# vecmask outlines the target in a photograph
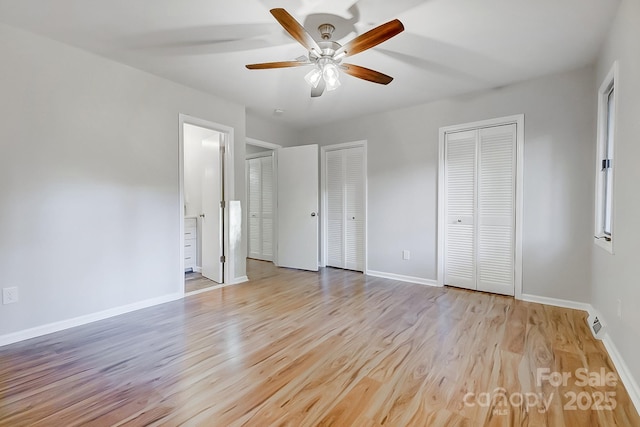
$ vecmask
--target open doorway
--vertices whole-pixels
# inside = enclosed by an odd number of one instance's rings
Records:
[[[228,144],[229,134],[215,124],[195,119],[189,120],[181,116],[181,146],[182,157],[181,184],[183,207],[181,216],[183,229],[181,247],[182,273],[184,277],[184,291],[186,295],[203,292],[223,286],[225,282],[225,172],[225,148]]]
[[[275,176],[275,151],[281,146],[274,144],[247,138],[246,145],[246,156],[245,160],[247,205],[247,254],[249,259],[274,262],[276,245],[276,194],[277,190]]]

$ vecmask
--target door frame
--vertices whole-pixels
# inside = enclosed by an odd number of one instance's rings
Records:
[[[515,218],[514,288],[515,299],[522,299],[522,234],[523,206],[523,175],[524,153],[524,114],[503,117],[443,127],[439,128],[439,153],[438,176],[438,210],[437,221],[438,225],[437,234],[437,282],[439,286],[444,286],[444,258],[445,236],[445,203],[444,199],[445,193],[445,138],[448,133],[512,124],[516,124],[516,151]]]
[[[320,172],[321,176],[320,181],[320,207],[321,211],[320,232],[320,267],[326,267],[326,261],[328,257],[327,252],[328,247],[327,242],[327,228],[328,230],[327,219],[328,215],[327,210],[327,197],[326,190],[327,186],[326,159],[326,152],[363,147],[364,177],[364,235],[363,239],[364,255],[364,268],[363,273],[368,272],[368,193],[367,144],[367,140],[359,140],[355,141],[323,146],[321,147]]]
[[[278,266],[277,259],[278,235],[278,214],[277,197],[278,193],[277,174],[277,150],[284,147],[278,144],[268,142],[252,138],[246,137],[245,140],[247,144],[269,149],[271,149],[273,165],[273,226],[273,239],[272,237],[273,250],[272,263]],[[262,157],[261,153],[257,153],[252,155],[245,155],[245,170],[246,168],[246,160],[251,158]],[[243,218],[248,228],[248,209],[245,209],[244,218]],[[247,227],[246,240],[245,245],[247,249],[247,257],[248,255],[248,243],[249,233]],[[248,185],[247,179],[245,181],[245,192]]]
[[[185,168],[184,163],[184,125],[187,124],[215,131],[221,134],[221,145],[224,149],[221,160],[222,194],[222,200],[225,206],[222,213],[223,223],[222,231],[223,251],[226,261],[223,267],[223,283],[207,289],[214,289],[225,286],[234,282],[235,261],[231,248],[229,229],[229,216],[228,201],[233,199],[235,194],[234,181],[234,148],[235,144],[233,127],[228,126],[180,113],[179,118],[178,168],[179,182],[179,195],[178,199],[179,205],[179,261],[178,282],[181,288],[180,292],[185,296],[184,275],[184,208],[185,204],[184,179]]]

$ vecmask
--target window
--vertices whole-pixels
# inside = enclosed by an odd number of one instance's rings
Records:
[[[597,152],[597,172],[595,226],[595,243],[613,253],[613,234],[614,182],[614,149],[616,114],[617,80],[617,62],[614,65],[603,82],[598,93],[598,129]]]

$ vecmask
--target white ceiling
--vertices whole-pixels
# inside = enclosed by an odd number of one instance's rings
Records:
[[[241,0],[0,0],[0,22],[40,34],[245,105],[248,111],[270,118],[277,107],[286,111],[276,119],[297,128],[426,102],[468,92],[497,87],[547,74],[579,67],[593,62],[620,0],[394,0]],[[377,70],[396,78],[389,86],[382,86],[345,75],[338,90],[313,99],[303,77],[309,69],[247,70],[245,64],[293,59],[307,52],[285,33],[268,11],[274,7],[285,7],[316,38],[317,30],[309,23],[320,13],[333,14],[333,22],[343,34],[342,43],[375,26],[396,18],[402,21],[406,30],[394,38],[372,49],[349,58],[349,62]]]

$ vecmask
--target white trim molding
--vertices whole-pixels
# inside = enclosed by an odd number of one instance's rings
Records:
[[[268,149],[275,150],[282,147],[281,145],[264,141],[252,138],[247,137],[246,142],[247,144],[259,147]]]
[[[632,375],[630,370],[608,333],[606,333],[602,340],[603,343],[609,355],[630,398],[637,411],[640,412],[640,387]]]
[[[404,282],[422,285],[437,287],[443,287],[435,280],[403,275],[392,273],[383,272],[370,270],[366,270],[365,274],[369,276],[382,278]]]
[[[223,158],[223,200],[227,202],[235,199],[235,176],[234,157],[235,149],[234,128],[220,124],[184,114],[179,114],[179,209],[179,237],[180,265],[177,277],[178,289],[181,289],[182,295],[186,294],[184,288],[184,205],[185,201],[184,186],[184,123],[212,130],[221,133],[225,150]],[[227,263],[224,267],[223,283],[229,283],[236,279],[232,277],[236,261],[232,255],[231,250],[228,215],[228,207],[224,212],[223,241],[223,250],[227,257]]]
[[[242,276],[234,279],[229,285],[235,285],[243,283],[250,281],[249,280],[248,276]]]
[[[615,177],[616,173],[615,160],[615,146],[617,138],[617,115],[620,89],[619,88],[619,70],[618,61],[615,61],[598,89],[597,112],[597,128],[595,177],[594,234],[594,244],[611,254],[614,254],[615,218]],[[611,236],[606,236],[604,229],[604,215],[606,207],[604,170],[601,162],[609,157],[606,148],[610,145],[613,155],[610,161],[612,186],[610,198],[611,202],[610,211]],[[613,102],[613,124],[609,124],[609,112],[607,99],[612,88],[615,92]],[[608,137],[609,126],[613,126],[613,134],[611,141]]]
[[[587,303],[561,299],[547,297],[534,295],[530,294],[521,294],[520,298],[516,298],[528,302],[530,302],[559,307],[580,310],[585,311],[590,313],[594,309],[591,305]]]
[[[611,337],[606,329],[607,325],[607,321],[598,310],[596,310],[593,306],[589,305],[589,318],[597,316],[605,328],[604,335],[602,338],[602,342],[610,358],[618,373],[619,377],[623,384],[634,406],[639,413],[640,411],[640,386],[631,373],[631,371],[624,359],[615,345]],[[591,325],[587,326],[591,329]]]
[[[232,283],[226,284],[221,284],[201,289],[192,291],[185,294],[185,297],[196,295],[207,292],[224,288],[232,286],[250,281],[247,276],[243,276],[235,279]]]
[[[445,186],[445,173],[444,169],[445,153],[444,146],[446,133],[511,124],[516,124],[516,154],[515,211],[515,230],[514,295],[516,299],[522,299],[523,295],[522,280],[522,269],[523,203],[524,149],[524,138],[525,118],[523,113],[515,115],[439,128],[439,149],[437,227],[437,282],[439,286],[444,286],[444,258],[445,208],[444,204]]]
[[[120,315],[162,304],[178,300],[183,298],[183,293],[175,293],[164,296],[150,299],[81,316],[43,325],[28,329],[0,336],[0,347],[14,343],[69,329]]]

